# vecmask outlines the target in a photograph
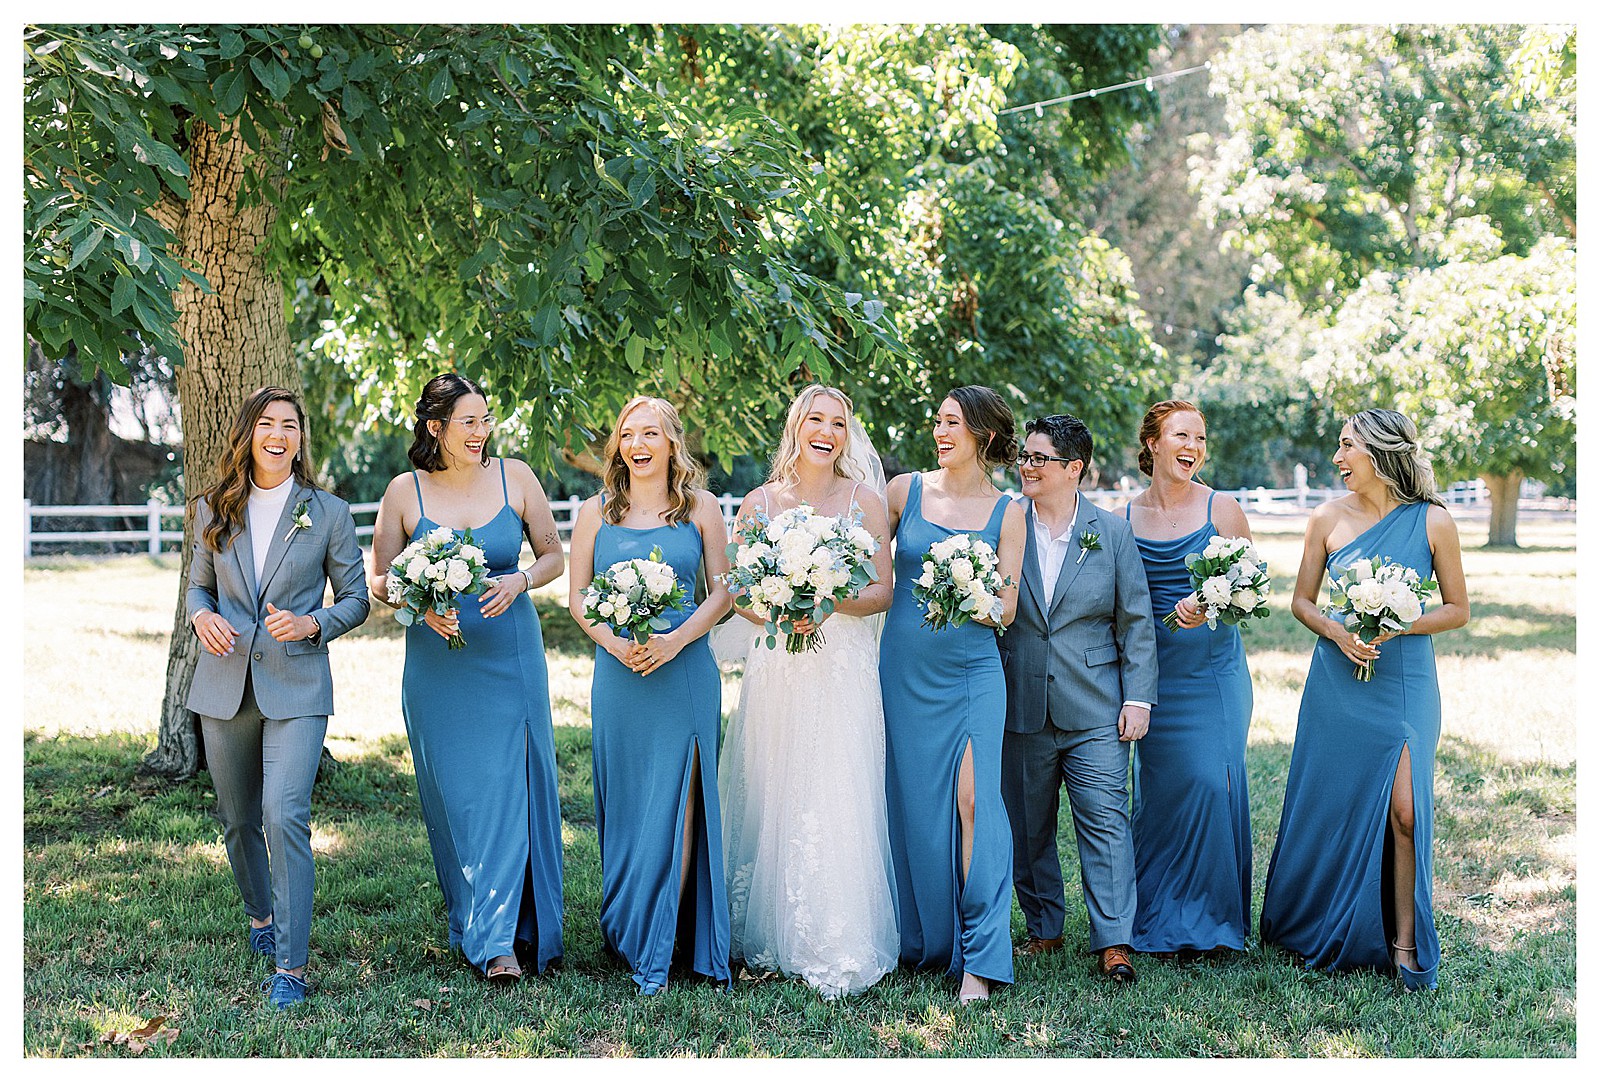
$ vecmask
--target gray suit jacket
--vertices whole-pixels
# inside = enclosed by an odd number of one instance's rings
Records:
[[[362,557],[348,503],[333,494],[295,484],[274,532],[265,561],[262,589],[257,590],[248,517],[221,552],[213,552],[202,540],[202,531],[213,515],[204,498],[198,503],[186,606],[190,623],[200,611],[216,611],[238,631],[233,653],[223,658],[201,651],[186,706],[200,715],[227,720],[239,711],[247,673],[260,711],[270,720],[329,715],[334,711],[327,643],[366,620],[369,608]],[[263,626],[269,602],[279,609],[316,617],[322,632],[315,646],[309,641],[277,642]],[[311,527],[290,532],[294,507],[307,500]],[[335,602],[324,609],[325,587],[331,582]]]
[[[999,642],[1007,689],[1006,730],[1019,733],[1040,732],[1047,717],[1059,729],[1071,731],[1116,725],[1124,700],[1157,701],[1156,637],[1145,571],[1129,523],[1105,513],[1080,495],[1081,506],[1068,553],[1052,597],[1046,599],[1034,532],[1035,517],[1031,501],[1025,500],[1027,532],[1026,549],[1016,617]],[[1078,542],[1085,531],[1099,534],[1100,548],[1082,551]]]

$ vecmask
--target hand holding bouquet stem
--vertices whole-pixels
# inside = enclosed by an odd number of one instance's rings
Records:
[[[424,620],[429,611],[440,617],[452,618],[458,607],[456,601],[460,595],[481,595],[488,587],[488,566],[484,551],[476,545],[471,530],[457,532],[441,525],[410,544],[392,561],[387,577],[388,602],[396,607],[396,620],[407,627]],[[465,641],[458,629],[447,636],[448,649],[463,649]]]
[[[1248,538],[1214,536],[1200,553],[1189,553],[1185,558],[1194,592],[1186,599],[1204,615],[1209,628],[1214,630],[1219,622],[1231,625],[1244,625],[1248,620],[1264,618],[1271,614],[1264,601],[1272,585],[1266,563]],[[1180,616],[1176,609],[1163,617],[1163,623],[1170,632],[1180,628]]]
[[[1372,645],[1379,637],[1404,633],[1422,614],[1424,605],[1438,589],[1436,581],[1422,578],[1415,570],[1379,555],[1353,561],[1343,569],[1335,567],[1327,614],[1364,643]],[[1364,683],[1372,680],[1376,659],[1356,665],[1353,676]]]
[[[778,635],[784,635],[786,652],[795,653],[821,648],[823,639],[818,625],[832,614],[838,602],[853,599],[878,576],[872,558],[878,544],[862,524],[862,514],[834,517],[817,514],[809,505],[801,504],[772,517],[758,511],[740,528],[741,541],[727,546],[731,567],[724,578],[737,605],[764,620],[768,649],[776,649]]]

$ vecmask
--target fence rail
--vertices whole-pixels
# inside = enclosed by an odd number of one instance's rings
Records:
[[[141,543],[150,554],[173,551],[183,543],[182,520],[185,508],[152,501],[142,505],[35,505],[23,500],[23,556],[34,556],[36,545],[71,545]],[[1345,490],[1328,488],[1280,489],[1254,488],[1227,491],[1251,514],[1295,514],[1343,494]],[[108,529],[41,530],[35,527],[36,520],[53,518],[134,520],[140,526]],[[563,539],[569,539],[582,498],[551,501],[551,507]],[[358,538],[370,545],[378,502],[351,504]],[[1448,504],[1471,507],[1488,505],[1487,496],[1479,486],[1448,489],[1443,495]],[[1118,509],[1139,488],[1085,491],[1086,496],[1108,510]],[[1572,510],[1574,500],[1524,497],[1518,504],[1522,509]],[[740,499],[730,494],[718,497],[726,521],[731,526]],[[176,521],[178,528],[169,528],[166,523]]]

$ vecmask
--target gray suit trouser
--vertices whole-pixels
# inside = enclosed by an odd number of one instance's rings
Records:
[[[1014,847],[1014,884],[1029,936],[1050,940],[1064,934],[1065,890],[1056,841],[1060,788],[1065,781],[1072,813],[1093,951],[1130,942],[1136,910],[1134,856],[1128,802],[1129,743],[1120,741],[1115,726],[1070,731],[1058,729],[1048,721],[1038,733],[1005,732],[1003,745],[1002,793],[1011,823]]]
[[[252,685],[247,678],[238,714],[226,720],[200,716],[205,743],[207,764],[215,788],[229,862],[248,915],[257,921],[272,916],[275,927],[277,968],[293,971],[307,964],[315,869],[310,840],[310,802],[328,721],[326,715],[276,720],[264,718],[257,706]]]

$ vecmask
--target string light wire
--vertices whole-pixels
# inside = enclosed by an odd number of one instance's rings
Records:
[[[1152,75],[1104,87],[1097,88],[1047,100],[1007,108],[998,111],[999,116],[1032,110],[1036,116],[1042,116],[1044,108],[1084,98],[1092,98],[1104,94],[1142,86],[1147,90],[1152,90],[1155,83],[1171,80],[1211,69],[1212,63],[1208,61],[1203,64],[1175,71]]]

